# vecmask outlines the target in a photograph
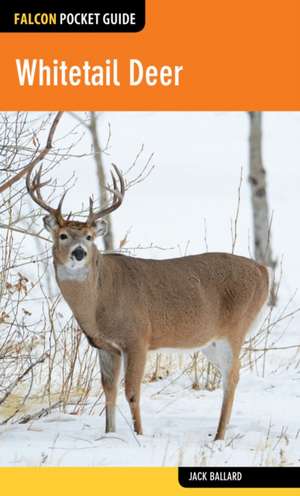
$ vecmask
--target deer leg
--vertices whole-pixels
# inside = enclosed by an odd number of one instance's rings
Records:
[[[106,425],[105,429],[106,433],[111,432],[115,432],[116,429],[115,424],[115,408],[118,389],[119,375],[120,371],[121,357],[113,353],[108,352],[103,350],[99,350],[99,357],[101,373],[101,378],[103,389],[105,396],[105,403]]]
[[[232,360],[231,367],[224,370],[221,370],[223,378],[223,398],[220,418],[216,435],[214,440],[223,440],[225,435],[226,428],[230,419],[235,393],[236,387],[238,383],[239,379],[239,373],[240,365],[239,358],[237,357]]]
[[[207,348],[203,349],[203,352],[208,359],[210,361],[219,369],[222,375],[223,391],[223,398],[221,411],[215,440],[223,440],[225,435],[226,428],[230,419],[236,389],[239,379],[239,370],[240,368],[239,353],[233,350],[231,345],[227,340],[223,339],[223,340],[216,341],[210,344]]]
[[[126,398],[129,404],[133,421],[134,431],[138,434],[142,434],[142,427],[140,411],[140,389],[144,371],[146,359],[147,351],[146,349],[140,349],[128,352],[126,358],[125,362],[126,366],[125,375],[125,392]]]

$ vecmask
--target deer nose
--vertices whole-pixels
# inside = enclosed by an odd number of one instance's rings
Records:
[[[80,246],[77,247],[72,251],[71,255],[76,258],[77,261],[81,261],[86,255],[86,251]]]

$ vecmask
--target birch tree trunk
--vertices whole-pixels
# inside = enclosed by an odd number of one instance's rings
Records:
[[[271,241],[271,228],[267,193],[266,172],[263,165],[262,156],[262,112],[249,112],[250,124],[249,151],[249,181],[251,188],[251,197],[253,218],[254,236],[254,252],[256,261],[257,261],[273,268],[276,266],[276,261],[273,259]],[[271,297],[271,304],[275,304],[275,289],[273,285]]]
[[[95,112],[90,112],[90,118],[89,129],[91,133],[93,146],[94,156],[96,167],[100,197],[100,208],[104,207],[107,203],[108,199],[107,191],[105,188],[106,180],[103,163],[102,155],[97,128],[97,120]],[[107,215],[104,219],[107,221],[108,231],[106,235],[103,239],[104,246],[105,250],[113,250],[113,236],[111,216]]]

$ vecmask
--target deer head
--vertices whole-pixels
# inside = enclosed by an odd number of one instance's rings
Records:
[[[122,203],[125,192],[125,185],[123,177],[118,168],[113,163],[113,167],[115,174],[111,172],[113,186],[113,190],[107,186],[106,189],[113,194],[112,203],[106,207],[94,212],[92,197],[89,201],[89,212],[86,222],[70,220],[71,214],[65,218],[62,213],[62,207],[66,192],[62,195],[57,208],[50,207],[41,196],[41,188],[46,185],[52,180],[41,183],[42,169],[42,165],[32,178],[32,174],[33,168],[29,170],[26,179],[27,190],[34,202],[49,213],[43,217],[44,227],[51,233],[54,245],[53,251],[56,263],[70,270],[75,271],[89,264],[93,253],[94,241],[97,236],[104,236],[107,231],[107,223],[104,217],[118,208]]]

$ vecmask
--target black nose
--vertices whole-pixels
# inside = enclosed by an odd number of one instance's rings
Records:
[[[77,261],[81,261],[86,255],[86,253],[83,248],[79,246],[74,250],[72,251],[71,255],[76,258]]]

